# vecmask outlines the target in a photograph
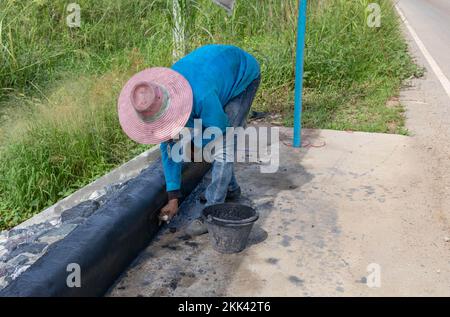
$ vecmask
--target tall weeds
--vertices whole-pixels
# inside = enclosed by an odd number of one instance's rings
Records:
[[[62,198],[145,149],[129,141],[121,131],[116,115],[116,99],[121,87],[133,72],[152,66],[170,66],[172,62],[172,0],[76,0],[81,8],[81,28],[68,28],[66,24],[66,0],[1,0],[0,5],[0,229],[15,225]],[[404,78],[418,74],[408,55],[390,0],[381,0],[382,14],[382,28],[370,28],[366,25],[368,0],[309,0],[305,61],[304,127],[308,127],[403,133],[401,108],[387,108],[386,101],[397,92]],[[295,70],[295,52],[298,0],[239,0],[231,17],[209,0],[180,0],[186,20],[187,52],[207,43],[235,44],[250,52],[260,61],[263,81],[254,108],[283,113],[286,124],[291,124]]]

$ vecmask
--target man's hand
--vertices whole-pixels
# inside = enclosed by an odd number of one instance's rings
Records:
[[[173,217],[177,214],[178,210],[178,199],[176,198],[174,199],[169,200],[168,204],[161,209],[161,212],[159,217],[160,221],[160,222],[164,221],[168,223],[172,220]]]

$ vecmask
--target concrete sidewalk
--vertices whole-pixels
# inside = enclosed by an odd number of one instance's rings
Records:
[[[450,243],[446,241],[448,222],[442,206],[434,194],[433,179],[427,178],[428,156],[418,154],[414,138],[396,135],[344,132],[324,130],[305,130],[305,142],[317,146],[298,149],[290,148],[291,133],[290,129],[282,129],[280,149],[281,153],[281,166],[276,174],[261,174],[258,164],[239,164],[236,173],[243,189],[243,202],[253,205],[262,216],[253,230],[249,247],[242,253],[234,255],[222,255],[213,251],[206,236],[191,239],[183,235],[183,227],[200,212],[202,206],[194,194],[183,204],[179,218],[171,224],[177,231],[165,229],[122,276],[110,291],[109,296],[355,296],[429,295],[450,296]],[[381,267],[381,288],[371,288],[367,286],[368,266],[373,263]],[[206,185],[200,184],[197,193]]]

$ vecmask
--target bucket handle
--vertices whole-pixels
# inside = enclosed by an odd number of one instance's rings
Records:
[[[233,227],[246,226],[257,221],[259,219],[259,215],[257,212],[255,215],[247,219],[243,220],[226,220],[226,222],[222,219],[217,218],[210,215],[207,216],[206,219],[207,222],[211,223],[214,221],[218,222],[222,224],[222,226],[229,227]]]

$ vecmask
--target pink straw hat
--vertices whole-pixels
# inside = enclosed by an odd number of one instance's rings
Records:
[[[180,74],[172,69],[160,67],[155,67],[144,70],[134,75],[125,85],[122,90],[118,100],[118,112],[120,124],[124,132],[133,140],[142,144],[158,144],[174,138],[182,130],[189,118],[192,110],[193,102],[193,95],[191,87],[188,81]]]

